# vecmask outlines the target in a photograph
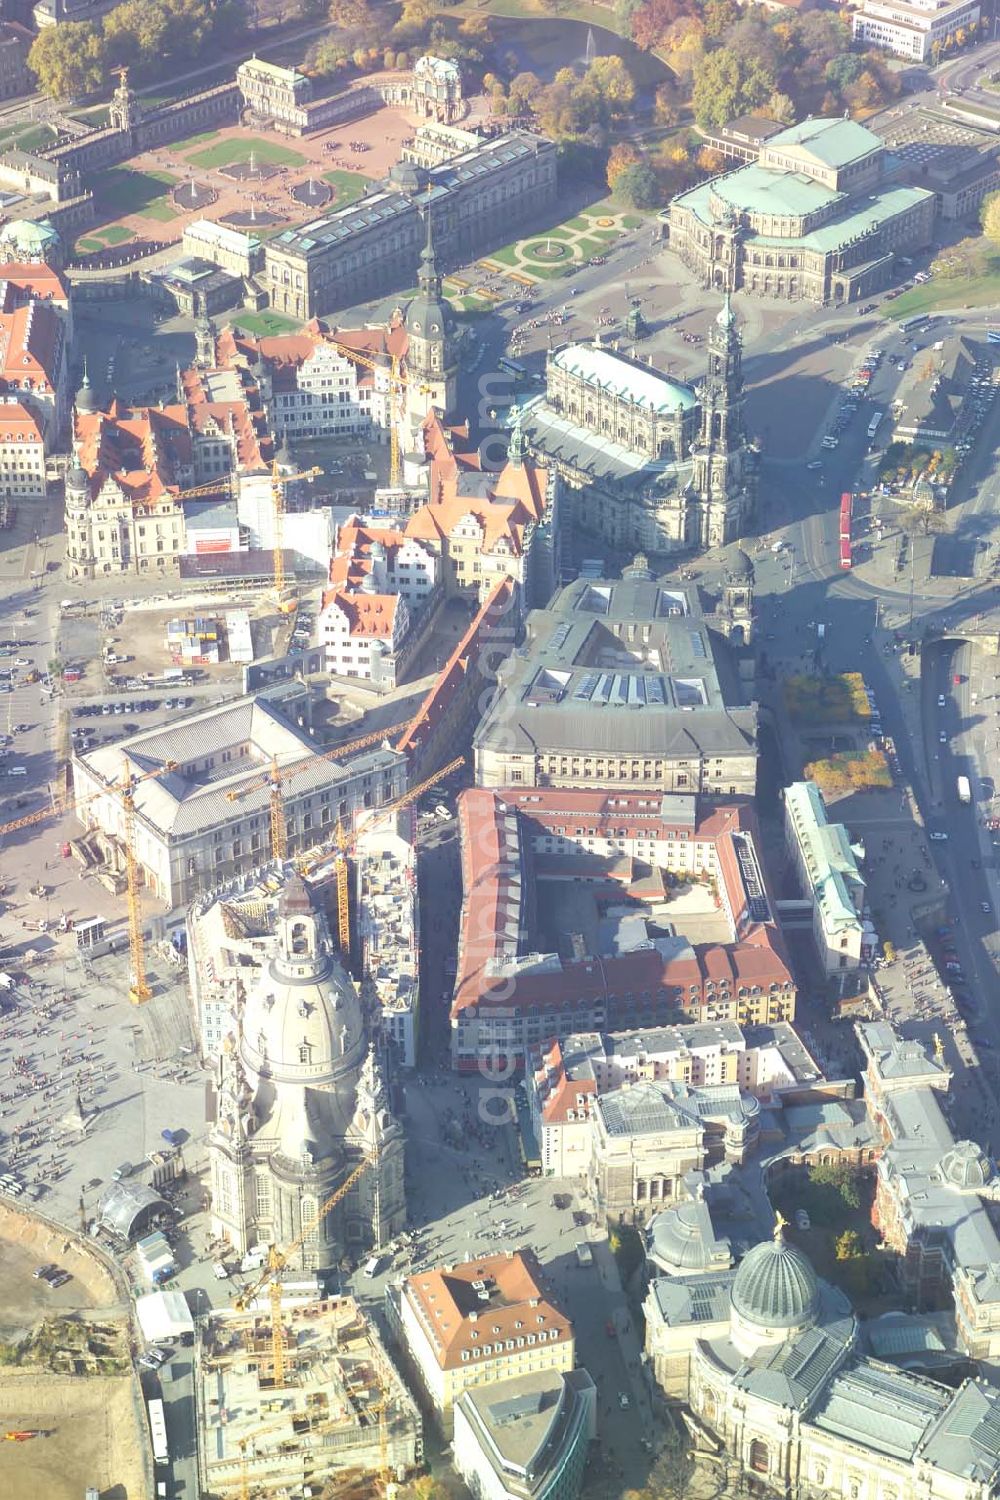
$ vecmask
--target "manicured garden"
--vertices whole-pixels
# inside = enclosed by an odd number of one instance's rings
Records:
[[[362,197],[370,185],[371,180],[362,174],[342,169],[334,169],[321,174],[321,180],[335,188],[336,195],[333,207],[339,208],[348,206]]]
[[[135,232],[122,224],[112,224],[100,228],[89,230],[76,241],[75,249],[78,253],[93,254],[108,248],[129,242],[135,238]]]
[[[256,162],[279,166],[302,166],[309,159],[300,152],[276,142],[255,136],[237,138],[232,137],[221,140],[205,149],[195,152],[186,159],[192,164],[207,169],[219,168],[249,161],[252,155]]]
[[[139,171],[120,167],[105,169],[97,179],[97,201],[100,209],[107,211],[109,217],[125,217],[130,215],[161,221],[169,221],[177,216],[169,201],[166,191],[180,179],[166,171]]]

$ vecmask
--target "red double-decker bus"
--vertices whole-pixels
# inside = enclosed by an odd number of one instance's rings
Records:
[[[840,543],[840,565],[842,569],[850,569],[852,566],[852,549],[850,539],[842,539]]]
[[[850,541],[851,536],[853,497],[851,493],[845,492],[841,495],[840,512],[840,539]]]

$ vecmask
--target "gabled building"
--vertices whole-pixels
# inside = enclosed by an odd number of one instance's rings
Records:
[[[296,333],[261,337],[228,327],[215,339],[215,359],[222,369],[242,369],[256,383],[270,429],[290,440],[327,436],[371,436],[374,441],[387,442],[390,417],[390,372],[392,358],[402,358],[407,348],[406,329],[399,320],[386,327],[327,330],[315,319]],[[351,359],[352,349],[360,358]]]
[[[0,397],[0,496],[13,501],[37,502],[43,500],[47,492],[44,430],[38,415],[24,404],[9,397]]]
[[[221,499],[229,475],[238,475],[238,512],[251,546],[268,545],[255,537],[251,517],[254,477],[265,488],[269,515],[273,510],[269,469],[273,448],[262,413],[248,390],[226,372],[191,368],[179,378],[179,401],[166,406],[130,408],[114,399],[106,411],[99,411],[86,377],[75,402],[73,444],[75,459],[66,478],[67,563],[72,577],[91,577],[120,572],[163,572],[175,570],[182,554],[204,550],[187,545],[185,491],[219,479]],[[194,500],[192,514],[200,523],[205,502]],[[227,525],[225,536],[240,535]],[[213,550],[229,550],[217,543]]]
[[[71,324],[67,315],[52,299],[39,300],[15,279],[5,282],[0,279],[0,394],[8,395],[34,411],[42,429],[47,452],[58,446],[64,436],[69,413],[68,374]]]
[[[338,529],[334,554],[330,566],[329,582],[336,588],[353,592],[373,584],[376,591],[398,594],[405,600],[411,612],[417,613],[428,604],[438,586],[440,574],[440,559],[431,547],[397,528],[364,521],[359,516],[354,516]]]
[[[396,687],[400,652],[409,632],[411,614],[402,595],[374,592],[366,588],[353,593],[336,587],[325,592],[318,620],[320,642],[326,647],[326,670],[334,676],[359,678],[384,692]]]
[[[560,487],[555,471],[531,461],[518,420],[512,429],[506,463],[498,473],[483,470],[455,452],[439,419],[433,414],[423,426],[430,499],[407,521],[404,534],[424,545],[441,559],[441,577],[446,595],[485,599],[501,578],[511,577],[529,606],[547,603],[557,580],[557,538]]]

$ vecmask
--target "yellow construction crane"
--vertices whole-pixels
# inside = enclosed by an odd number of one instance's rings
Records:
[[[282,612],[289,612],[295,603],[283,599],[286,582],[284,543],[285,489],[296,481],[313,479],[323,473],[322,468],[316,467],[289,474],[283,474],[276,459],[271,466],[270,479],[272,491],[273,511],[273,586],[277,604]],[[233,470],[214,481],[181,491],[180,498],[185,499],[204,495],[226,493],[234,495],[238,484],[238,477]]]
[[[402,477],[398,425],[400,415],[398,404],[401,392],[411,386],[423,393],[431,392],[433,388],[425,384],[418,385],[401,373],[401,361],[399,355],[391,354],[389,369],[389,427],[390,449],[390,486],[395,488],[400,485]],[[375,372],[384,371],[386,366],[377,359],[327,336],[324,341],[350,360]]]
[[[134,795],[136,787],[146,780],[154,779],[176,768],[176,762],[167,761],[155,770],[136,775],[130,769],[126,759],[120,779],[101,791],[80,799],[65,799],[39,811],[0,826],[0,837],[49,818],[74,811],[79,815],[82,808],[109,795],[119,798],[123,813],[121,837],[125,856],[127,919],[131,970],[129,996],[133,1004],[144,1004],[152,995],[145,968],[145,953],[141,913],[141,877],[135,846],[135,810]]]
[[[135,812],[134,797],[135,781],[127,762],[115,789],[120,795],[123,812],[123,839],[126,868],[126,888],[131,974],[129,997],[133,1004],[143,1004],[151,998],[152,992],[148,982],[145,964],[145,951],[142,921],[139,867],[135,851]]]
[[[281,863],[286,859],[288,850],[287,829],[282,798],[283,783],[319,762],[333,760],[389,738],[398,725],[392,725],[385,729],[359,737],[297,763],[283,773],[273,756],[269,770],[260,777],[235,790],[225,793],[227,800],[238,801],[247,795],[266,787],[269,793],[271,848],[273,858]]]
[[[326,1216],[350,1191],[372,1163],[372,1158],[368,1157],[361,1161],[301,1228],[299,1234],[282,1251],[273,1245],[269,1248],[267,1264],[259,1276],[237,1296],[233,1305],[239,1310],[245,1310],[262,1291],[267,1289],[270,1303],[272,1350],[272,1380],[275,1388],[283,1388],[285,1381],[284,1332],[281,1312],[282,1290],[280,1274],[287,1267],[289,1260]]]
[[[350,947],[349,888],[347,857],[357,838],[360,830],[356,828],[347,833],[339,820],[333,837],[338,851],[335,860],[338,940],[341,951],[348,954]],[[398,797],[372,810],[378,816],[401,811],[418,799],[424,792],[464,764],[465,757],[461,755],[439,769],[431,776],[416,784]],[[327,855],[321,854],[299,864],[300,873],[305,874],[316,867]]]
[[[282,1422],[269,1424],[237,1440],[240,1462],[240,1477],[238,1489],[240,1500],[250,1500],[250,1494],[249,1471],[247,1459],[247,1451],[250,1446],[266,1435],[279,1429],[286,1430],[288,1423]]]

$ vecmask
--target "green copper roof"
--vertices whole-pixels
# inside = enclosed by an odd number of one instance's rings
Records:
[[[803,150],[827,167],[837,169],[866,156],[884,144],[873,132],[856,122],[840,118],[826,119],[815,118],[803,121],[780,132],[765,143],[769,151],[785,147]]]
[[[934,195],[921,188],[892,187],[854,197],[834,194],[809,181],[823,196],[815,202],[840,198],[840,210],[832,219],[802,236],[779,237],[757,234],[749,228],[744,231],[744,243],[782,251],[808,249],[823,253],[834,251],[876,230],[883,224]],[[737,211],[794,212],[790,206],[782,209],[778,206],[781,201],[789,204],[794,200],[777,195],[766,201],[761,193],[755,201],[745,201],[741,183],[746,172],[758,173],[769,179],[788,182],[789,177],[753,166],[739,170],[711,183],[704,183],[675,198],[672,206],[680,205],[692,212],[704,226],[711,227],[716,223],[710,204],[713,192],[731,203]],[[790,174],[797,185],[806,182],[799,174]],[[750,188],[754,186],[756,178],[750,178]]]

